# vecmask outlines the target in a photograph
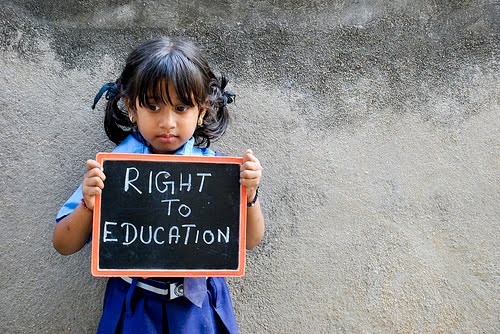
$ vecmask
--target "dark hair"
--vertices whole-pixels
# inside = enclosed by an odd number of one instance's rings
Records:
[[[104,123],[106,133],[110,140],[117,144],[123,141],[135,128],[134,124],[130,121],[127,108],[135,109],[136,99],[141,106],[147,104],[148,99],[153,99],[158,103],[172,103],[168,91],[168,85],[172,85],[180,102],[193,107],[193,102],[206,109],[203,126],[198,126],[194,132],[195,146],[210,146],[211,141],[217,139],[225,132],[229,119],[227,104],[233,101],[234,93],[223,91],[228,81],[223,75],[219,80],[214,74],[198,48],[186,41],[172,41],[164,36],[149,41],[135,48],[128,57],[124,68],[120,76],[106,96],[108,100]]]

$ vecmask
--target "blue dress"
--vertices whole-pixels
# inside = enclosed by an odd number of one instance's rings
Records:
[[[196,278],[184,278],[184,296],[172,300],[170,296],[153,291],[167,291],[170,286],[169,278],[161,281],[150,279],[137,278],[125,280],[119,277],[113,277],[108,280],[104,299],[102,316],[98,328],[98,333],[215,333],[239,333],[227,284],[223,277]],[[116,153],[129,153],[152,154],[139,133],[132,133],[112,151]],[[56,218],[56,223],[68,215],[79,205],[82,198],[81,184],[59,211]],[[215,156],[215,152],[207,148],[200,148],[194,147],[194,138],[192,138],[173,154],[182,155]]]

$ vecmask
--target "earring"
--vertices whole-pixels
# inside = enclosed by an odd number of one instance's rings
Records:
[[[198,120],[198,126],[201,126],[199,127],[203,126],[203,119],[201,116]]]
[[[135,123],[135,120],[133,116],[128,117],[130,118],[131,123]]]

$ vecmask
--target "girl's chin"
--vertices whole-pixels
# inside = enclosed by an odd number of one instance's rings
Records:
[[[153,153],[158,154],[171,154],[177,151],[180,147],[181,146],[173,145],[150,145],[150,149]]]

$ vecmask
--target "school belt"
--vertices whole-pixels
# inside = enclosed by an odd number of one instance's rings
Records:
[[[170,283],[164,282],[166,283],[162,283],[168,287],[166,288],[162,288],[151,285],[141,281],[137,282],[137,287],[154,293],[159,295],[168,297],[169,301],[175,299],[184,295],[184,284],[179,282]],[[133,281],[131,277],[121,277],[126,283],[132,284]]]

